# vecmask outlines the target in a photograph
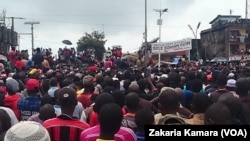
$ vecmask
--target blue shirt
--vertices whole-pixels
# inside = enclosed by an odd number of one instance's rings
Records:
[[[41,104],[41,99],[37,96],[28,96],[28,97],[22,100],[18,101],[17,106],[19,110],[31,111],[35,111],[39,112]]]
[[[50,87],[48,91],[48,93],[53,99],[55,91],[60,88],[57,87],[55,86],[52,87]]]
[[[184,96],[182,102],[181,101],[182,106],[187,107],[188,105],[188,104],[192,98],[193,96],[193,92],[189,90],[185,90],[184,88],[183,92]]]
[[[28,96],[28,97],[22,100],[19,100],[17,104],[18,109],[21,113],[22,120],[26,120],[31,116],[34,114],[38,113],[40,109],[41,105],[41,101],[39,97],[35,96]]]

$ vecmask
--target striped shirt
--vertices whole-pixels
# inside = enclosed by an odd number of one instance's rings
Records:
[[[47,120],[43,123],[43,125],[48,131],[50,135],[51,141],[79,141],[81,132],[86,129],[90,127],[89,126],[87,123],[82,122],[78,120],[62,114],[56,118],[51,119]]]
[[[136,141],[137,139],[137,138],[134,132],[129,128],[124,127],[120,127],[119,131],[116,133],[114,137],[115,141]],[[100,125],[95,125],[97,126],[94,126],[90,128],[83,131],[80,136],[80,141],[95,141],[99,138],[100,130]]]

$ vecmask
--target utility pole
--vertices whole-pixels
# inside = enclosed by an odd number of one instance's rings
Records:
[[[166,9],[156,9],[153,11],[159,12],[159,20],[158,18],[157,23],[159,26],[159,41],[161,44],[161,30],[162,20],[161,16],[165,13],[163,12],[167,12],[168,11],[167,7]],[[158,68],[160,71],[160,67],[161,63],[160,64],[161,60],[161,52],[159,52],[158,55]]]
[[[144,35],[145,41],[144,56],[144,65],[147,66],[148,58],[148,50],[147,35],[147,0],[145,0],[145,31]]]
[[[245,15],[245,19],[248,19],[248,0],[246,0],[246,4]]]
[[[196,47],[196,54],[198,59],[200,59],[200,55],[198,49],[198,45],[197,36],[197,32],[200,26],[201,22],[199,22],[197,26],[195,32],[189,23],[188,26],[190,30],[191,30],[194,36],[195,40],[195,47],[196,45],[195,49]],[[190,52],[189,54],[189,62],[190,60]]]
[[[11,19],[12,23],[11,30],[11,38],[12,40],[13,39],[14,33],[14,20],[17,19],[25,19],[21,17],[4,17],[10,19]],[[15,47],[13,43],[12,42],[13,42],[11,39],[11,46],[11,47]]]
[[[23,24],[30,24],[31,26],[31,32],[32,40],[31,38],[32,48],[32,55],[33,57],[34,49],[34,37],[33,28],[34,30],[33,25],[36,24],[40,24],[40,22],[26,22]]]

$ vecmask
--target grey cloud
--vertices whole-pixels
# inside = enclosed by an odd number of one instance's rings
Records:
[[[103,28],[111,34],[116,34],[120,31],[125,29],[126,30],[136,31],[144,28],[144,20],[145,16],[144,9],[145,0],[73,0],[69,1],[63,0],[42,0],[38,1],[30,0],[24,0],[17,2],[13,0],[10,0],[8,5],[12,5],[17,8],[16,15],[25,17],[30,20],[35,19],[39,20],[44,23],[51,23],[47,25],[52,26],[58,24],[75,24],[75,26],[82,26],[91,27],[94,29],[100,30]],[[185,8],[189,5],[191,5],[194,0],[176,0],[174,1],[170,0],[162,1],[161,2],[161,7],[167,7],[173,16],[175,11],[178,11],[178,14],[185,11]],[[148,6],[148,21],[156,19],[154,9],[159,9],[160,5],[160,0],[147,0]],[[27,7],[24,9],[21,7]]]
[[[18,31],[22,33],[26,33],[30,32],[30,26],[24,26],[24,21],[40,21],[40,25],[36,25],[34,28],[36,33],[44,32],[48,37],[52,40],[56,38],[55,36],[61,35],[62,39],[67,37],[67,35],[62,35],[68,32],[76,32],[77,34],[82,33],[93,30],[105,31],[108,36],[118,36],[122,32],[127,32],[132,35],[141,35],[144,31],[144,27],[145,9],[144,5],[145,0],[69,0],[7,0],[0,0],[0,10],[6,8],[8,16],[12,16],[23,17],[27,19],[21,21],[17,20],[15,22],[15,26]],[[169,10],[168,18],[177,18],[183,14],[187,9],[187,8],[193,4],[195,0],[161,0],[161,6],[160,4],[160,0],[147,0],[148,26],[153,26],[157,27],[156,22],[158,15],[153,9],[168,8]],[[140,44],[141,40],[137,42]],[[47,36],[45,34],[43,37]]]

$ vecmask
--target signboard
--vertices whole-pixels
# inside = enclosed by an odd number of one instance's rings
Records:
[[[176,52],[190,50],[192,49],[192,39],[190,38],[185,39],[176,41],[156,43],[152,43],[152,53],[167,53]]]
[[[238,61],[242,59],[243,56],[246,60],[250,60],[250,56],[234,55],[233,55],[229,57],[229,61]]]

